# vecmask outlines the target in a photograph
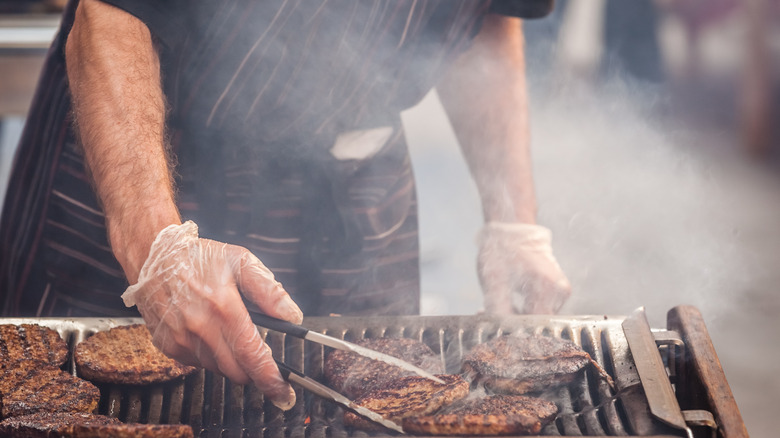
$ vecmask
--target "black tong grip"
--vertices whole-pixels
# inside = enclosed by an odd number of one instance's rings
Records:
[[[249,313],[254,324],[262,327],[303,339],[309,331],[308,329],[299,325],[265,315],[253,313]]]

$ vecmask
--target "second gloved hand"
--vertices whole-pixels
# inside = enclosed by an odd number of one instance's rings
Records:
[[[197,225],[189,221],[183,224],[168,226],[159,233],[151,247],[149,255],[140,272],[138,282],[127,289],[122,297],[128,307],[136,305],[152,334],[154,344],[169,356],[187,364],[204,367],[220,373],[239,384],[253,383],[280,408],[289,409],[295,402],[295,393],[281,376],[273,359],[271,349],[261,338],[242,300],[239,290],[266,314],[295,323],[302,323],[303,314],[265,266],[245,248],[198,237]]]
[[[539,314],[554,314],[559,310],[571,294],[571,285],[552,254],[550,230],[533,224],[489,222],[485,225],[479,235],[478,272],[483,289],[486,312],[496,314],[526,313]]]

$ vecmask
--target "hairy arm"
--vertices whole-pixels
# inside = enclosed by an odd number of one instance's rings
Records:
[[[138,19],[119,9],[96,0],[82,0],[78,7],[73,27],[66,44],[67,71],[78,129],[83,146],[87,165],[91,173],[97,194],[104,209],[110,244],[131,285],[135,282],[156,234],[167,225],[181,223],[175,203],[165,146],[165,103],[160,81],[160,64],[148,28]]]
[[[490,14],[485,19],[480,32],[475,38],[471,47],[463,53],[437,87],[440,98],[449,117],[481,196],[485,221],[535,223],[536,206],[530,160],[527,103],[521,22],[518,18],[506,17]]]
[[[449,116],[481,196],[485,224],[479,235],[478,272],[485,298],[485,309],[490,313],[556,313],[570,295],[571,287],[552,253],[550,231],[536,224],[536,205],[529,148],[528,116],[521,21],[516,18],[488,15],[471,48],[460,57],[438,88],[441,100]]]

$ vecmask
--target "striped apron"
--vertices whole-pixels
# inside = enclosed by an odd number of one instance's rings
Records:
[[[454,0],[336,0],[317,2],[303,0],[186,2],[188,7],[166,10],[163,2],[105,0],[143,19],[159,47],[165,96],[171,109],[168,123],[172,149],[177,159],[177,203],[183,217],[198,222],[203,237],[245,246],[264,262],[308,315],[414,314],[419,312],[419,273],[415,185],[398,112],[419,102],[451,60],[469,44],[490,1]],[[0,293],[3,315],[136,316],[136,310],[124,308],[120,296],[128,284],[108,244],[103,214],[92,188],[72,125],[69,92],[65,73],[64,44],[77,2],[71,0],[47,60],[17,154],[0,225]]]

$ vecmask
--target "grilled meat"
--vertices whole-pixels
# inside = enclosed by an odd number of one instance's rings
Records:
[[[153,345],[151,334],[145,325],[141,324],[116,327],[106,331],[99,332],[77,345],[74,355],[78,374],[86,379],[99,382],[140,385],[168,381],[193,372],[197,368],[184,365],[168,357]]]
[[[589,365],[613,387],[612,379],[585,351],[572,342],[558,338],[524,335],[526,336],[502,336],[474,347],[464,358],[462,368],[467,378],[495,392],[516,395],[541,391],[570,383]]]
[[[66,361],[68,353],[68,347],[66,343],[57,332],[49,328],[35,324],[24,324],[20,325],[8,324],[1,324],[0,329],[0,364],[26,359],[34,359],[58,367],[62,366]]]
[[[80,412],[41,412],[33,414],[24,415],[6,419],[0,423],[0,436],[6,436],[22,438],[48,438],[73,436],[73,428],[77,426],[93,427],[122,424],[118,419],[106,416]]]
[[[427,415],[437,411],[442,407],[468,396],[469,384],[460,375],[450,375],[440,374],[436,376],[443,380],[446,384],[440,384],[428,379],[418,376],[406,376],[384,383],[381,388],[376,388],[356,399],[353,403],[367,408],[378,413],[388,420],[401,424],[401,420],[408,416],[414,416]],[[344,418],[344,425],[366,430],[382,430],[382,427],[354,413],[346,412]]]
[[[91,412],[97,408],[100,396],[99,390],[92,384],[65,372],[58,368],[33,360],[23,360],[6,364],[0,379],[0,415],[4,418],[40,412]]]
[[[403,428],[406,433],[421,435],[535,435],[540,433],[541,429],[553,420],[558,411],[557,406],[550,401],[523,396],[493,395],[484,397],[464,399],[433,415],[411,416],[403,419]]]
[[[170,438],[190,438],[194,436],[192,427],[184,425],[123,424],[118,419],[101,415],[85,413],[39,413],[10,418],[0,422],[0,436],[11,436],[21,438],[108,438],[151,438],[155,437]]]
[[[193,438],[194,434],[190,425],[169,425],[139,424],[135,424],[89,425],[77,425],[73,427],[73,438]]]
[[[380,388],[387,382],[412,373],[381,361],[373,360],[353,352],[334,350],[327,357],[324,364],[324,375],[330,387],[352,399],[357,398],[375,388]],[[396,357],[411,363],[432,373],[440,373],[444,372],[442,361],[428,346],[416,340],[405,338],[370,338],[354,342],[358,345]]]

